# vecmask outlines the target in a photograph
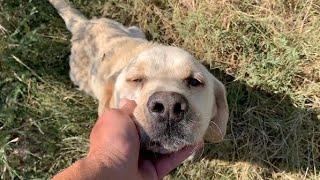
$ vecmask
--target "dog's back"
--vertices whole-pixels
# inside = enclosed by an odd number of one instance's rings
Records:
[[[138,28],[134,26],[128,28],[117,22],[106,18],[94,19],[89,20],[77,10],[72,7],[67,1],[59,0],[48,0],[56,9],[65,22],[67,28],[72,34],[72,45],[69,65],[70,63],[70,78],[80,89],[96,97],[98,92],[93,92],[92,76],[97,76],[98,67],[100,67],[102,61],[108,61],[103,64],[109,64],[105,67],[111,70],[109,73],[111,75],[116,72],[110,72],[115,69],[120,69],[120,66],[124,66],[132,57],[146,47],[151,45],[146,39],[144,33]],[[114,66],[119,66],[119,68],[115,68]]]

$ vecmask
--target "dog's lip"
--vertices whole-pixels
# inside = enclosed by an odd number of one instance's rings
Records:
[[[182,146],[178,147],[180,148],[174,149],[167,148],[160,142],[162,141],[152,140],[149,142],[149,146],[147,148],[148,151],[157,152],[155,153],[164,154],[169,154],[180,150],[187,146],[189,145],[187,144],[186,144]]]
[[[159,147],[153,146],[151,147],[149,147],[148,150],[156,153],[163,154],[168,154],[173,152],[171,150],[170,152],[167,148],[166,150],[163,146],[157,146]]]
[[[172,152],[170,151],[163,146],[160,141],[156,141],[155,139],[155,141],[151,140],[149,143],[148,150],[162,154],[166,154]]]

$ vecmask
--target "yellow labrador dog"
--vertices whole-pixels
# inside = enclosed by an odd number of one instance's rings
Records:
[[[115,21],[104,18],[88,20],[78,11],[70,6],[68,2],[61,0],[49,0],[64,20],[68,29],[72,34],[72,46],[69,64],[71,80],[82,90],[96,98],[99,103],[98,112],[100,116],[106,107],[117,108],[121,98],[127,98],[135,101],[137,106],[134,112],[141,139],[142,147],[146,150],[161,153],[170,153],[204,139],[210,142],[218,142],[222,140],[226,132],[226,127],[228,119],[228,107],[224,85],[218,80],[200,63],[189,53],[177,47],[167,46],[148,41],[142,31],[135,26],[126,27]]]

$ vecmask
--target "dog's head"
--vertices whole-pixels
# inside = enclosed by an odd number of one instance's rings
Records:
[[[178,48],[159,45],[144,51],[132,60],[128,65],[109,80],[109,99],[100,100],[103,101],[110,101],[111,106],[118,107],[120,99],[123,98],[134,100],[137,104],[134,114],[139,131],[143,148],[154,152],[165,153],[176,151],[186,146],[194,143],[204,138],[211,142],[217,142],[222,140],[226,131],[226,126],[228,119],[228,107],[226,97],[225,89],[222,83],[215,78],[212,74],[191,55],[187,52]],[[104,102],[99,103],[106,104]]]

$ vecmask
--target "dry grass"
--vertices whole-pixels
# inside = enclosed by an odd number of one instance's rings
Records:
[[[120,0],[102,1],[73,0],[74,5],[88,16],[103,16],[115,19],[127,25],[134,24],[139,26],[146,32],[149,39],[185,48],[191,52],[211,68],[213,73],[226,84],[228,91],[228,100],[230,108],[230,121],[225,142],[217,144],[207,144],[201,161],[191,164],[185,164],[173,172],[168,178],[175,179],[320,179],[320,23],[320,0],[291,0],[287,1],[265,0],[242,0],[206,0],[202,1],[184,0],[163,1],[157,0]],[[90,128],[96,119],[96,104],[93,99],[76,90],[70,81],[68,75],[69,34],[56,12],[46,1],[0,0],[0,160],[0,179],[21,178],[19,179],[47,178],[85,154],[87,149],[87,139]]]

